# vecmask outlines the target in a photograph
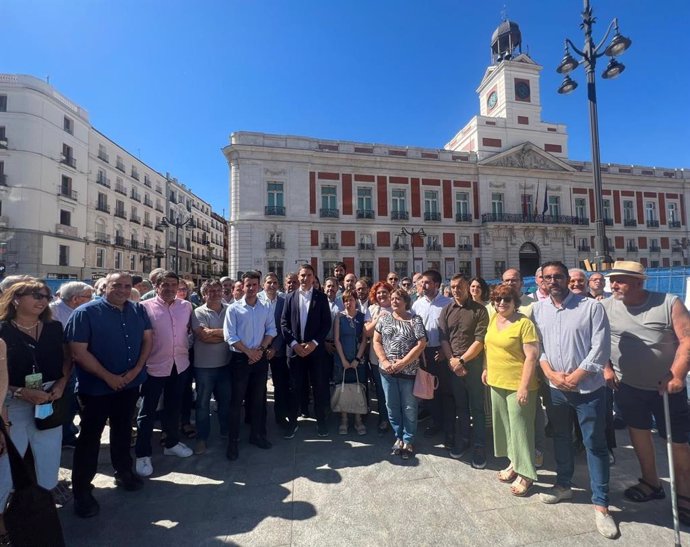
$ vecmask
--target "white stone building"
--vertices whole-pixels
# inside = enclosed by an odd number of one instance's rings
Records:
[[[212,231],[211,208],[189,189],[153,169],[91,126],[87,112],[44,82],[31,76],[0,74],[0,274],[26,273],[52,279],[93,279],[119,268],[143,275],[156,266],[173,268],[174,247],[174,229],[159,226],[164,216],[193,214],[195,221],[194,235],[184,234],[182,247],[186,256],[181,262],[180,273],[198,278],[212,272],[193,260],[193,251],[203,260],[203,251],[191,242],[212,238],[218,241],[218,230]],[[179,195],[183,202],[182,209],[169,198]]]
[[[441,149],[361,143],[236,131],[224,151],[230,170],[229,254],[231,276],[251,268],[286,273],[304,261],[312,263],[321,277],[329,274],[335,261],[344,260],[350,271],[380,280],[391,269],[403,274],[435,267],[447,278],[457,271],[493,279],[509,266],[520,268],[524,275],[531,275],[542,261],[558,259],[573,267],[591,257],[594,237],[594,201],[591,164],[568,159],[566,126],[542,121],[539,78],[542,67],[514,46],[501,49],[501,39],[514,27],[505,21],[494,35],[494,63],[488,68],[478,88],[479,113]],[[686,207],[690,174],[682,169],[606,164],[602,166],[604,214],[610,253],[614,258],[636,259],[652,267],[685,264],[688,235]],[[426,237],[400,237],[402,227],[417,230],[423,227]]]

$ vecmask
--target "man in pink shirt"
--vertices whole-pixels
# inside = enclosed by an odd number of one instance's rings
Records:
[[[162,411],[162,430],[166,433],[164,455],[174,455],[180,457],[192,456],[192,450],[179,441],[179,429],[180,407],[185,380],[190,371],[188,336],[193,305],[188,301],[176,298],[179,281],[178,275],[171,271],[164,271],[156,281],[156,296],[142,303],[150,319],[153,329],[153,338],[152,349],[147,361],[146,369],[149,376],[141,388],[142,404],[137,420],[138,432],[135,448],[136,460],[136,472],[141,476],[150,476],[153,471],[151,460],[152,451],[151,440],[157,406],[162,393],[164,395],[164,407]]]

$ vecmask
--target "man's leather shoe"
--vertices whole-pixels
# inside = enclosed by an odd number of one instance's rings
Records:
[[[74,511],[76,515],[82,518],[90,518],[99,514],[100,507],[90,490],[88,492],[79,494],[74,496]]]
[[[273,446],[272,445],[265,437],[254,437],[256,438],[251,438],[249,439],[249,443],[254,445],[262,449],[269,449]]]
[[[141,478],[130,471],[125,472],[115,472],[115,485],[127,491],[135,491],[140,490],[143,486],[143,481]]]
[[[238,441],[230,441],[227,448],[226,455],[227,459],[232,461],[237,460],[239,455],[238,446]]]

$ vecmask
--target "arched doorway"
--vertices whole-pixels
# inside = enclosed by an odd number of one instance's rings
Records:
[[[526,242],[520,247],[519,254],[519,266],[520,272],[523,277],[529,276],[533,276],[536,270],[540,265],[540,254],[536,245],[530,242]]]

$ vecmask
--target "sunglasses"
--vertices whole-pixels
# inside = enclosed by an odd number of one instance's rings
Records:
[[[512,303],[513,301],[513,297],[507,296],[509,297],[497,297],[493,298],[493,301],[497,303],[499,303],[502,301],[506,303]]]
[[[19,294],[20,297],[29,295],[33,297],[33,299],[38,301],[44,299],[47,301],[51,301],[51,295],[37,291],[33,292],[31,292],[23,293]]]

